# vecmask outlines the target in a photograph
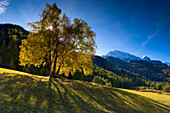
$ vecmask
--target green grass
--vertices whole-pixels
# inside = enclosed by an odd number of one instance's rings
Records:
[[[111,88],[100,85],[94,83],[86,82],[75,80],[69,80],[63,81],[57,78],[49,79],[48,77],[44,77],[27,74],[24,75],[15,73],[16,74],[6,74],[1,70],[0,79],[0,112],[36,112],[55,113],[53,112],[60,113],[72,113],[76,112],[80,113],[93,113],[112,112],[133,113],[140,112],[138,113],[149,112],[159,112],[166,113],[170,112],[170,105],[167,103],[165,104],[159,101],[151,99],[153,97],[141,96],[140,94],[136,94],[128,90],[124,91],[123,89]],[[166,98],[169,99],[169,94]],[[7,71],[10,73],[10,70]]]

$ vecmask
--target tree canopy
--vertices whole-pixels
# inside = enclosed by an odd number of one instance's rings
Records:
[[[47,3],[45,8],[40,16],[40,20],[32,23],[28,23],[33,29],[29,34],[27,39],[23,39],[20,47],[21,49],[19,57],[20,63],[20,65],[25,66],[29,66],[33,65],[37,67],[44,66],[48,65],[50,68],[49,67],[49,72],[50,76],[54,75],[55,73],[68,75],[70,73],[73,75],[77,70],[81,72],[82,71],[83,71],[85,75],[91,74],[93,72],[92,65],[92,61],[91,57],[94,56],[95,50],[97,46],[96,47],[95,38],[96,34],[95,34],[84,20],[75,18],[72,23],[70,20],[66,15],[64,12],[63,15],[61,9],[58,8],[55,3],[52,6]]]

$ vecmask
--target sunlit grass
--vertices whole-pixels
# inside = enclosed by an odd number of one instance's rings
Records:
[[[11,73],[24,75],[31,75],[31,74],[19,71],[9,69],[1,68],[0,69],[0,74],[5,73]]]
[[[169,112],[170,110],[168,105],[156,100],[152,100],[152,97],[142,96],[138,94],[131,93],[129,90],[125,91],[121,89],[115,88],[111,88],[100,85],[93,83],[74,80],[69,80],[63,81],[57,78],[49,79],[49,77],[38,77],[30,75],[14,74],[7,74],[3,73],[5,74],[0,74],[0,108],[1,112],[48,112],[55,113],[53,112],[59,113],[57,112],[66,113],[72,113],[76,112],[81,113],[91,113],[112,112],[133,113],[140,112],[138,113],[149,112]],[[8,73],[10,73],[9,71],[8,69]]]
[[[42,80],[48,80],[49,79],[48,75],[47,77],[43,76],[40,76],[31,74],[24,72],[14,70],[2,68],[0,68],[0,74],[6,73],[17,74],[22,75],[26,75],[31,77],[35,79],[38,78],[40,78]],[[12,75],[11,74],[11,76],[12,76]]]
[[[144,92],[131,90],[125,89],[120,89],[122,90],[130,92],[136,94],[147,97],[154,100],[166,105],[168,105],[170,108],[170,93],[160,92]]]

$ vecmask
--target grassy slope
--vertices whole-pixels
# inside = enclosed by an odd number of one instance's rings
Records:
[[[47,77],[40,77],[28,75],[11,74],[0,74],[0,111],[3,112],[90,112],[94,113],[94,112],[98,113],[103,112],[120,112],[124,113],[131,112],[129,113],[138,112],[170,112],[169,106],[168,105],[149,98],[132,93],[128,91],[124,91],[120,89],[116,88],[112,88],[104,87],[100,85],[93,83],[86,82],[74,80],[70,80],[62,81],[56,78],[50,79]],[[9,70],[8,73],[14,73]],[[0,71],[2,73],[4,72],[1,69]]]
[[[0,74],[5,73],[11,73],[16,74],[27,75],[31,75],[31,74],[19,71],[13,70],[2,68],[0,68]]]
[[[163,93],[151,92],[143,92],[132,90],[125,89],[121,89],[121,90],[130,92],[136,94],[147,97],[156,101],[160,103],[162,103],[170,107],[170,94],[169,93],[161,92]]]

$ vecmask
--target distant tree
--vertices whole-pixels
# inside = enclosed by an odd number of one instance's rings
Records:
[[[103,81],[101,77],[97,76],[94,77],[92,82],[103,85]]]
[[[74,76],[72,78],[76,80],[84,80],[85,78],[84,73],[82,72],[76,71],[78,72],[74,73]]]
[[[168,84],[163,87],[163,91],[168,92],[170,92],[170,84]]]
[[[156,86],[157,91],[158,90],[162,90],[163,89],[163,85],[165,84],[162,83],[157,83]]]
[[[61,18],[61,15],[60,17],[61,11],[62,10],[58,8],[55,3],[52,5],[46,4],[46,8],[44,9],[42,14],[40,16],[40,20],[36,22],[30,23],[29,24],[33,29],[29,34],[27,39],[22,40],[20,55],[19,54],[20,65],[24,66],[28,65],[29,66],[33,64],[33,65],[37,67],[49,65],[50,69],[49,68],[50,76],[54,76],[56,74],[54,73],[60,74],[64,74],[69,75],[69,73],[74,74],[77,70],[81,72],[82,71],[83,71],[85,75],[92,74],[93,71],[92,66],[92,62],[91,57],[94,55],[96,46],[95,41],[95,34],[84,20],[75,18],[72,24],[69,19],[64,12]]]

